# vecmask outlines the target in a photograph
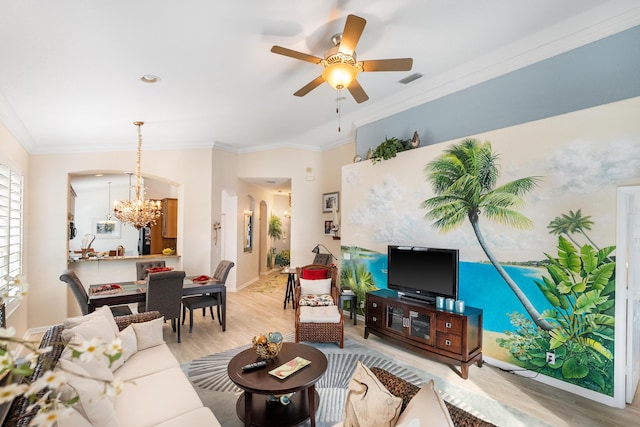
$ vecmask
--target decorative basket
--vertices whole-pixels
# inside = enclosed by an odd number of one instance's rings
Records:
[[[273,359],[277,357],[282,347],[282,341],[275,342],[266,338],[265,335],[254,337],[252,341],[254,349],[258,355],[262,360],[269,360]],[[270,338],[271,333],[268,334]]]

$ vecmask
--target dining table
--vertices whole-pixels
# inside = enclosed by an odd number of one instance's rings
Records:
[[[93,312],[98,307],[105,305],[116,305],[146,302],[146,294],[147,280],[137,280],[135,281],[117,282],[89,285],[89,291],[88,308],[89,312]],[[183,296],[216,293],[220,294],[220,300],[222,323],[222,330],[226,332],[226,285],[213,278],[205,281],[193,281],[192,279],[200,276],[188,276],[184,278],[183,291]]]

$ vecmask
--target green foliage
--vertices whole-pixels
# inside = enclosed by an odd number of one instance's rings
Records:
[[[372,164],[374,164],[383,160],[387,160],[396,157],[397,153],[411,149],[410,140],[400,140],[394,137],[390,137],[392,138],[387,138],[379,145],[374,149],[371,156]]]
[[[281,220],[278,216],[271,214],[269,219],[268,230],[268,234],[274,241],[282,237],[282,224]]]
[[[544,311],[541,316],[555,327],[548,333],[535,328],[517,314],[511,315],[511,323],[518,328],[517,333],[507,333],[507,339],[498,339],[499,345],[507,350],[528,369],[540,368],[544,373],[608,395],[613,394],[613,362],[615,315],[614,311],[615,263],[609,256],[616,247],[608,247],[598,250],[589,245],[582,246],[579,250],[563,236],[558,236],[557,257],[547,256],[550,263],[546,268],[548,274],[535,282],[553,308]],[[556,364],[545,366],[544,358],[548,350],[556,353]]]
[[[276,254],[275,260],[275,264],[278,265],[285,266],[290,264],[290,250],[282,250],[280,253]]]
[[[348,260],[343,263],[341,271],[341,287],[351,289],[356,294],[356,298],[358,310],[360,310],[359,305],[359,301],[365,301],[365,297],[367,292],[377,289],[372,274],[367,269],[365,264],[357,260]]]

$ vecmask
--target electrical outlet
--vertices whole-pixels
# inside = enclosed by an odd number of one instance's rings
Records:
[[[555,353],[553,352],[547,352],[546,355],[546,360],[547,364],[555,364]]]

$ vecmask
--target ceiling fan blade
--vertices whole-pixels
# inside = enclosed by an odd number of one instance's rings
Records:
[[[339,46],[338,51],[344,54],[353,55],[353,53],[366,24],[366,20],[360,17],[353,15],[348,15],[342,35],[342,38]]]
[[[399,58],[397,59],[371,60],[365,61],[361,61],[362,67],[363,72],[396,71],[407,71],[411,70],[413,61],[412,58]]]
[[[354,80],[348,87],[348,89],[351,94],[358,104],[366,101],[370,98],[368,96],[357,80]]]
[[[271,49],[271,52],[282,55],[305,61],[310,62],[315,64],[319,64],[322,59],[318,57],[300,52],[279,46],[274,45]]]
[[[304,96],[311,91],[322,84],[324,81],[324,77],[320,76],[315,79],[294,93],[294,96],[296,96],[300,97]]]

